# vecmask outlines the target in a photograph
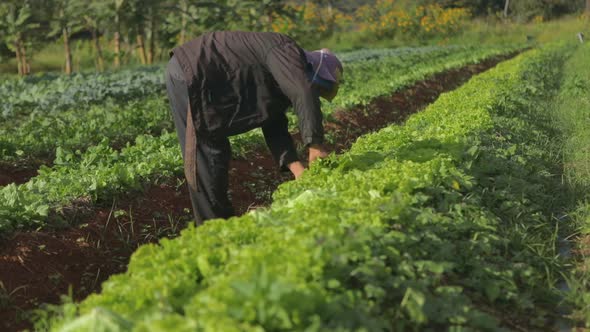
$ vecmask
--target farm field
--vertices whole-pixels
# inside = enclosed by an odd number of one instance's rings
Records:
[[[572,140],[584,140],[583,131],[557,115],[581,111],[567,102],[572,94],[584,94],[588,49],[568,42],[536,47],[475,76],[451,93],[437,94],[462,84],[471,74],[494,66],[500,58],[478,68],[450,70],[391,91],[392,96],[367,99],[365,107],[336,110],[328,124],[335,136],[348,138],[351,144],[334,147],[339,152],[313,166],[303,178],[280,185],[270,205],[225,221],[217,220],[196,228],[189,225],[178,237],[138,247],[125,271],[103,283],[101,293],[92,295],[78,304],[70,303],[47,311],[36,327],[67,331],[101,327],[110,330],[319,330],[462,330],[556,330],[569,312],[575,312],[567,326],[584,326],[584,303],[588,289],[583,277],[583,260],[569,276],[569,266],[580,260],[557,255],[561,241],[574,231],[574,225],[562,224],[561,216],[576,208],[583,230],[583,200],[569,183],[560,181],[564,160],[581,161],[570,165],[584,165],[582,154],[576,154]],[[362,122],[363,113],[403,124],[373,126],[356,141],[352,136],[340,136],[346,120]],[[422,106],[408,105],[431,89],[440,90],[423,101],[424,111],[405,117]],[[584,184],[585,168],[570,166],[572,183]],[[576,294],[555,287],[566,279]],[[575,256],[583,255],[583,246]]]
[[[48,126],[41,126],[40,132],[16,130],[27,135],[30,139],[18,138],[18,134],[8,133],[4,136],[7,140],[17,137],[16,142],[33,148],[41,132],[50,144],[60,141],[59,135],[64,135],[65,146],[50,145],[46,151],[50,154],[55,151],[54,166],[39,168],[39,175],[20,185],[11,184],[0,189],[0,214],[3,218],[0,228],[0,233],[8,233],[23,228],[41,226],[45,223],[52,212],[68,208],[74,200],[85,199],[91,202],[99,201],[108,202],[127,191],[138,188],[143,184],[182,174],[182,168],[175,131],[156,136],[143,133],[141,122],[145,119],[148,125],[144,130],[150,132],[150,124],[165,123],[164,129],[172,130],[165,102],[148,100],[146,104],[131,103],[129,107],[114,109],[109,105],[101,112],[107,117],[116,118],[114,125],[99,118],[95,123],[106,123],[104,127],[94,124],[93,120],[84,121],[83,116],[76,116],[92,128],[82,125],[72,127],[78,120],[50,119],[44,117],[39,121],[49,121]],[[482,60],[504,52],[509,53],[513,48],[476,50],[467,48],[463,53],[454,48],[440,52],[442,59],[438,59],[434,54],[426,53],[430,61],[426,61],[415,54],[387,57],[383,60],[367,60],[350,64],[350,83],[342,87],[345,97],[336,104],[324,108],[328,119],[334,109],[362,105],[362,101],[391,92],[428,75]],[[264,143],[262,136],[258,131],[233,138],[232,147],[237,158],[242,157],[254,149],[261,149]],[[26,164],[28,155],[22,150],[16,150],[14,164],[6,169],[20,168],[19,162]],[[88,145],[86,150],[71,151],[72,143],[80,147]],[[120,136],[113,146],[108,138],[109,134]],[[396,80],[390,81],[384,80],[381,75],[395,76]],[[125,142],[125,137],[130,138],[135,130],[138,136]],[[55,135],[51,135],[52,130],[44,128],[56,128]],[[90,135],[86,144],[83,139],[86,134]],[[362,84],[371,82],[371,89]],[[37,117],[32,116],[32,122],[38,122]],[[90,134],[93,127],[97,130],[95,134]],[[6,160],[13,158],[7,153]],[[96,137],[101,141],[92,141]],[[26,158],[20,159],[19,154]],[[372,73],[369,68],[374,68]],[[4,180],[9,183],[14,181]]]
[[[100,287],[102,295],[92,295],[79,305],[69,304],[48,311],[59,313],[37,323],[42,328],[77,330],[100,324],[124,330],[152,326],[165,328],[244,330],[253,329],[354,329],[359,327],[399,330],[447,326],[480,329],[537,330],[556,324],[566,296],[553,286],[565,276],[561,274],[569,262],[551,254],[557,251],[555,217],[575,203],[567,187],[551,175],[560,167],[554,140],[561,141],[559,128],[550,127],[552,101],[568,91],[580,78],[568,66],[575,44],[558,44],[529,50],[472,79],[457,90],[444,94],[420,113],[404,118],[475,74],[511,57],[516,48],[484,51],[479,59],[448,64],[377,92],[358,91],[367,95],[359,102],[344,102],[331,110],[326,123],[336,154],[314,166],[302,180],[281,184],[270,206],[224,221],[216,221],[197,228],[190,226],[176,239],[140,246],[127,266],[127,257],[141,243],[157,241],[161,237],[175,237],[188,221],[186,193],[176,179],[181,175],[180,160],[159,166],[157,178],[146,177],[134,185],[123,182],[92,195],[72,193],[41,208],[14,205],[4,213],[3,235],[11,243],[2,247],[3,267],[24,248],[34,251],[23,255],[48,260],[36,282],[54,282],[53,298],[27,298],[27,291],[34,293],[33,278],[27,289],[15,287],[17,278],[7,278],[7,308],[17,303],[29,308],[42,301],[54,302],[63,287],[77,278],[74,298],[80,299]],[[175,152],[175,136],[166,133],[141,137],[119,149],[106,141],[64,158],[59,151],[53,165],[41,169],[38,176],[20,186],[4,186],[18,198],[41,191],[33,186],[37,178],[57,179],[61,173],[80,174],[86,153],[101,148],[117,162],[125,150],[142,147],[144,161],[148,144],[154,144],[154,160]],[[270,197],[256,197],[262,190],[270,194],[279,183],[288,179],[276,172],[254,135],[242,139],[245,149],[262,160],[242,169],[243,155],[236,154],[234,177],[251,174],[250,196],[239,197],[245,181],[231,185],[234,201],[270,205]],[[8,310],[6,328],[18,326],[18,310]],[[588,47],[577,50],[571,61],[582,62]],[[48,273],[62,261],[71,271]],[[100,280],[126,269],[126,273],[110,278],[101,288]],[[72,250],[71,241],[94,250]],[[275,174],[269,182],[255,178],[264,174]],[[132,211],[151,202],[150,211]],[[583,277],[576,285],[583,295],[585,285]],[[79,260],[88,259],[98,265],[79,265]],[[125,198],[125,194],[137,196],[141,204]],[[103,155],[93,153],[96,160],[109,162]],[[571,303],[585,303],[580,295]],[[383,58],[395,63],[395,54]],[[11,158],[17,164],[27,159]],[[401,68],[395,77],[404,76]]]
[[[69,282],[77,285],[75,290],[77,298],[97,288],[108,275],[126,268],[126,258],[138,244],[153,241],[160,237],[174,235],[186,224],[188,203],[178,179],[182,173],[175,135],[165,133],[161,136],[144,136],[119,150],[103,140],[99,146],[89,148],[79,156],[63,157],[60,151],[51,168],[42,167],[38,175],[20,186],[10,185],[1,189],[5,198],[2,213],[4,238],[10,239],[9,245],[2,249],[7,268],[12,257],[20,257],[16,252],[34,244],[33,253],[27,255],[32,262],[44,261],[30,272],[16,261],[1,279],[11,281],[11,290],[16,283],[24,284],[23,273],[29,275],[28,292],[37,293],[41,299],[17,292],[10,299],[24,307],[34,306],[37,301],[56,301],[60,293],[66,293]],[[350,82],[348,98],[326,108],[333,115],[327,126],[336,150],[346,150],[358,135],[380,127],[391,121],[402,121],[409,113],[418,110],[444,91],[455,87],[475,73],[487,69],[513,52],[515,47],[481,49],[452,47],[441,52],[440,48],[389,50],[350,53],[342,55],[350,69],[350,75],[365,75],[362,79],[375,81],[373,90],[362,89]],[[248,177],[250,181],[232,183],[232,195],[239,213],[246,212],[251,204],[269,204],[271,192],[279,182],[289,179],[277,172],[270,156],[260,148],[261,135],[253,134],[239,139],[234,145],[242,144],[245,148],[237,150],[232,178]],[[132,150],[144,162],[151,159],[159,161],[154,177],[145,177],[135,184],[122,181],[120,176],[114,178],[115,182],[106,183],[99,194],[77,194],[75,190],[93,188],[93,184],[85,183],[82,169],[88,169],[86,179],[95,182],[101,165],[93,165],[88,159],[104,164],[102,170],[114,174],[108,156],[120,164],[124,152]],[[387,64],[388,68],[380,67],[380,71],[396,77],[395,82],[367,74],[367,69],[376,63]],[[149,113],[168,113],[167,109],[149,108],[154,103],[164,104],[156,98],[147,100],[147,107],[142,105],[147,118]],[[248,150],[256,152],[257,166],[245,162],[241,156]],[[431,60],[422,66],[416,66],[416,55],[426,53]],[[126,113],[133,107],[122,106],[117,109],[108,103],[105,114],[115,111]],[[17,165],[29,162],[24,153],[24,158],[4,157]],[[270,180],[260,181],[263,172],[275,174]],[[129,177],[139,176],[135,169],[127,169]],[[55,287],[48,289],[45,282],[52,279]],[[385,122],[375,123],[371,116],[377,116]],[[136,195],[138,200],[125,199],[128,194]],[[138,206],[149,206],[146,211],[136,211]],[[93,262],[84,266],[78,262],[87,259]],[[443,59],[431,58],[435,51]],[[162,158],[169,158],[171,162],[161,164]],[[69,111],[55,110],[58,115]],[[139,103],[133,100],[130,105],[134,106]],[[167,115],[158,114],[165,121]],[[122,162],[133,164],[133,159]],[[408,61],[414,64],[410,71]],[[51,202],[50,196],[59,197]],[[52,203],[40,207],[43,202]],[[28,229],[32,231],[14,233]],[[35,115],[29,115],[34,122]]]
[[[528,35],[516,43],[506,43],[512,36],[478,36],[505,42],[450,44],[459,38],[457,32],[437,32],[446,37],[439,45],[365,49],[337,52],[346,72],[338,96],[331,104],[322,100],[326,145],[332,154],[312,164],[299,179],[280,171],[268,150],[261,129],[230,137],[232,152],[229,175],[229,194],[237,216],[195,226],[178,142],[164,82],[164,65],[154,64],[98,73],[42,73],[0,81],[0,242],[0,331],[590,331],[590,199],[590,46],[571,31],[583,26],[578,22],[540,42]],[[458,29],[467,12],[434,4],[415,12],[422,38],[431,29]],[[296,115],[289,111],[288,124],[300,155],[306,156]],[[358,27],[387,39],[387,24],[367,18],[372,25]],[[391,6],[389,15],[410,15]],[[360,7],[358,15],[370,14],[370,8]],[[386,7],[394,2],[383,0],[375,3]]]

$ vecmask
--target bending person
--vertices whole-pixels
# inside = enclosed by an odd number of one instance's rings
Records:
[[[323,146],[324,133],[320,105],[320,96],[330,101],[336,96],[343,71],[342,63],[327,49],[310,52],[304,50],[292,39],[282,34],[263,32],[210,32],[173,49],[165,76],[168,95],[183,156],[185,173],[189,189],[193,211],[197,224],[213,218],[227,218],[235,214],[228,196],[228,171],[231,153],[228,137],[261,127],[267,145],[282,171],[290,170],[297,179],[305,171],[288,130],[287,109],[292,106],[298,118],[300,131],[303,142],[309,149],[309,163],[328,154]]]

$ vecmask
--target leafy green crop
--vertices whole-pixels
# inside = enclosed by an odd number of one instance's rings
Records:
[[[13,184],[0,188],[0,234],[6,234],[25,227],[45,225],[49,211],[59,211],[71,206],[73,201],[86,198],[90,201],[123,193],[127,191],[141,188],[142,183],[153,181],[160,177],[168,178],[181,171],[182,165],[180,150],[177,141],[176,133],[166,133],[158,137],[143,135],[137,137],[133,145],[129,144],[119,152],[110,147],[109,141],[105,139],[99,145],[89,148],[84,154],[58,149],[55,164],[52,168],[42,166],[38,175],[25,184],[17,186]]]
[[[167,100],[158,96],[139,101],[131,101],[125,106],[115,103],[106,102],[99,106],[91,106],[88,110],[82,111],[78,109],[28,117],[17,126],[7,127],[0,127],[0,160],[6,161],[14,159],[18,161],[33,158],[54,158],[56,149],[69,150],[83,150],[98,144],[106,138],[110,141],[111,146],[120,147],[133,140],[139,135],[159,135],[163,129],[174,130]]]
[[[0,98],[3,102],[0,106],[0,125],[7,121],[13,122],[16,116],[38,113],[42,116],[52,112],[73,109],[81,109],[90,105],[101,104],[107,99],[125,102],[135,99],[140,99],[153,94],[162,94],[164,90],[163,70],[162,66],[141,67],[104,73],[76,73],[72,75],[45,74],[27,77],[17,80],[6,80],[0,83]],[[342,53],[338,54],[344,62],[349,63],[393,57],[401,59],[423,59],[460,52],[476,48],[460,46],[430,46],[426,47],[365,50]]]
[[[8,80],[0,84],[0,124],[4,126],[9,125],[14,125],[18,117],[25,115],[38,115],[42,117],[49,113],[71,109],[80,110],[94,104],[102,104],[108,99],[119,102],[126,102],[132,99],[141,98],[157,93],[161,93],[164,89],[164,82],[161,68],[155,66],[123,70],[105,74],[84,74],[78,73],[70,76],[64,75],[46,74],[42,76],[35,76],[17,80]]]
[[[5,126],[14,124],[17,119],[25,116],[36,116],[43,117],[55,112],[74,109],[80,111],[92,105],[101,105],[107,101],[126,104],[129,100],[141,99],[156,94],[161,96],[164,92],[163,66],[150,66],[122,70],[113,72],[88,74],[80,73],[68,75],[45,74],[38,76],[31,76],[16,80],[6,80],[0,84],[0,98],[3,102],[0,106],[0,124]],[[456,46],[436,47],[428,47],[387,49],[358,51],[339,54],[345,62],[350,63],[372,59],[411,56],[422,58],[429,56],[434,57],[452,53],[456,51],[465,51],[465,47]]]
[[[377,60],[383,58],[395,57],[400,59],[417,57],[421,58],[425,55],[433,55],[441,53],[441,52],[447,54],[457,51],[461,51],[465,49],[465,46],[454,45],[442,47],[440,46],[433,46],[414,47],[402,47],[387,49],[363,49],[341,53],[337,53],[338,58],[345,63],[349,63],[360,62],[368,60]]]
[[[68,78],[38,79],[28,78],[23,81],[14,81],[0,85],[0,97],[3,88],[12,91],[13,97],[7,97],[6,107],[20,107],[29,113],[18,121],[0,125],[0,157],[2,161],[44,158],[53,158],[57,146],[67,150],[84,149],[97,144],[107,137],[113,146],[121,146],[142,134],[158,135],[162,129],[174,130],[167,100],[162,94],[161,70],[149,68],[126,74],[116,73],[96,75],[76,75]],[[437,47],[426,47],[358,51],[341,54],[346,66],[346,80],[342,85],[340,95],[333,104],[324,103],[323,110],[327,116],[336,109],[363,104],[377,96],[385,95],[432,74],[457,67],[512,50],[514,48]],[[260,131],[233,138],[235,153],[242,156],[264,144]],[[43,91],[36,97],[26,97],[33,91]],[[22,105],[11,99],[15,96],[23,100]],[[297,123],[293,114],[292,120],[294,129]],[[22,88],[23,92],[16,93],[17,88]]]
[[[58,212],[71,206],[71,202],[80,199],[94,201],[99,200],[106,201],[117,195],[136,189],[155,178],[182,174],[179,150],[172,134],[162,138],[143,135],[138,136],[141,146],[127,144],[120,152],[112,149],[112,145],[121,145],[143,129],[148,132],[152,126],[154,131],[167,125],[162,112],[169,114],[162,100],[152,99],[144,103],[133,103],[125,108],[91,108],[86,115],[96,115],[96,122],[82,114],[77,120],[70,111],[54,116],[46,124],[39,124],[39,120],[32,120],[24,127],[31,132],[17,130],[14,135],[7,131],[3,142],[0,130],[0,151],[6,156],[22,154],[18,151],[27,151],[35,154],[57,142],[61,144],[56,146],[56,165],[51,168],[43,168],[38,176],[23,185],[0,188],[0,234],[8,234],[16,230],[45,225],[49,212]],[[324,106],[324,111],[329,114],[339,107],[347,107],[396,90],[432,74],[512,51],[512,48],[489,48],[477,49],[466,47],[438,50],[438,57],[431,52],[404,58],[385,57],[381,59],[360,61],[347,66],[347,80],[343,85],[338,103]],[[247,156],[248,152],[265,145],[260,131],[253,131],[244,135],[232,137],[232,148],[239,156]],[[88,141],[99,141],[98,145],[89,147]],[[45,138],[36,139],[40,131],[44,131]],[[67,152],[84,147],[89,149],[71,153]],[[134,158],[120,158],[130,153]],[[65,120],[70,121],[73,126],[66,125]],[[38,123],[40,130],[32,130]]]
[[[562,265],[553,253],[551,211],[559,204],[558,181],[551,174],[554,160],[545,144],[553,134],[547,130],[544,106],[554,93],[569,46],[558,45],[531,51],[478,76],[459,89],[443,95],[423,112],[415,115],[403,126],[391,126],[358,140],[349,152],[317,162],[300,180],[283,184],[275,194],[275,201],[269,209],[258,210],[241,217],[207,222],[203,227],[186,229],[179,238],[140,247],[131,260],[127,273],[110,277],[100,295],[93,295],[78,305],[67,304],[49,327],[57,332],[96,327],[102,316],[112,329],[143,331],[264,331],[292,330],[311,331],[500,330],[510,324],[510,315],[525,317],[533,330],[546,327],[558,298],[551,286]]]

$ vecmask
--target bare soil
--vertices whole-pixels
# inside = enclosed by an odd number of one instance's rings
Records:
[[[83,211],[74,215],[72,222],[62,228],[54,227],[50,229],[18,233],[0,243],[0,331],[19,331],[32,326],[27,320],[29,310],[34,309],[45,303],[56,304],[69,289],[74,299],[79,300],[94,292],[100,292],[101,283],[111,275],[125,271],[130,256],[139,245],[156,241],[163,237],[174,237],[191,219],[190,203],[186,186],[181,179],[173,179],[166,183],[156,184],[112,202],[101,202],[95,206],[85,205]],[[327,123],[325,129],[333,139],[330,148],[335,152],[346,151],[359,136],[379,129],[393,123],[401,123],[410,115],[422,109],[437,98],[441,93],[449,91],[463,84],[473,75],[482,72],[516,54],[512,54],[442,73],[408,87],[390,96],[376,98],[370,105],[336,112],[333,121]],[[292,179],[291,175],[279,172],[268,151],[256,151],[246,160],[232,160],[230,167],[230,194],[236,213],[240,215],[252,209],[270,204],[272,194],[279,184]],[[20,173],[16,170],[7,173],[2,168],[0,184],[13,182],[22,183],[34,175],[33,171]]]
[[[18,165],[5,163],[0,163],[0,186],[4,186],[13,183],[19,184],[27,182],[31,178],[37,175],[37,171],[38,167],[23,167],[22,165]]]

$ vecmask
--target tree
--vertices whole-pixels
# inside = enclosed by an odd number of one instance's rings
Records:
[[[226,5],[226,12],[231,19],[232,28],[244,28],[248,30],[253,30],[257,31],[266,30],[270,30],[272,19],[272,14],[287,15],[290,13],[285,12],[285,2],[281,0],[242,0],[240,1],[228,1]]]
[[[126,9],[129,15],[125,15],[126,22],[136,40],[136,46],[137,54],[141,64],[151,64],[154,59],[159,22],[158,20],[162,15],[164,8],[165,0],[126,0]]]
[[[142,10],[142,1],[138,0],[94,0],[98,9],[101,13],[99,16],[100,24],[104,25],[103,32],[112,35],[113,41],[113,66],[118,69],[122,63],[122,44],[124,36],[128,36],[130,32],[136,33],[138,24],[143,26],[145,19],[144,15],[138,15],[138,12]]]
[[[82,29],[83,23],[82,13],[84,12],[83,8],[85,2],[78,0],[54,0],[54,11],[51,23],[52,30],[49,34],[50,37],[54,37],[61,34],[64,43],[65,63],[65,74],[72,74],[72,57],[70,45],[70,40],[72,33],[76,32]]]
[[[114,67],[118,68],[121,64],[121,31],[122,23],[124,15],[124,10],[128,2],[124,0],[109,0],[107,6],[109,14],[110,13],[109,17],[113,18],[114,28]]]
[[[34,22],[29,1],[7,1],[0,4],[0,30],[3,41],[11,51],[15,52],[16,56],[17,66],[19,75],[25,75],[29,74],[30,70],[26,54],[26,36],[40,26],[38,23]]]
[[[162,6],[164,1],[160,0],[150,0],[146,1],[144,0],[143,2],[147,8],[147,17],[148,27],[146,36],[148,41],[148,45],[146,55],[146,63],[152,64],[154,60],[156,47],[156,41],[158,33],[157,27],[159,26],[158,18],[160,17],[164,10]]]
[[[96,68],[99,72],[104,70],[104,59],[101,48],[99,38],[102,26],[111,13],[108,6],[108,2],[100,0],[91,0],[88,5],[88,10],[86,14],[84,14],[84,28],[91,31],[96,58],[95,61]]]
[[[115,67],[120,66],[121,35],[128,35],[130,39],[134,39],[137,56],[141,64],[152,64],[157,55],[156,51],[161,42],[170,43],[170,34],[176,34],[180,31],[184,31],[182,39],[186,39],[188,25],[194,21],[192,16],[197,8],[202,5],[206,7],[212,4],[218,5],[214,2],[187,0],[178,1],[166,0],[109,0],[110,16],[114,18],[115,34]],[[181,22],[182,28],[177,24]],[[172,42],[176,44],[176,39]]]
[[[164,28],[160,32],[168,35],[168,43],[175,45],[184,43],[192,36],[198,35],[205,31],[219,29],[227,29],[232,17],[236,15],[232,8],[231,1],[221,0],[214,1],[194,0],[181,0],[179,1],[172,1],[162,6],[167,16],[162,25]]]
[[[132,27],[132,30],[135,35],[136,43],[136,48],[139,59],[142,64],[147,64],[147,57],[145,43],[145,31],[146,23],[148,19],[148,11],[151,4],[154,0],[149,0],[145,1],[141,0],[127,0],[128,9],[129,16],[127,16],[128,22],[130,27]]]
[[[186,34],[188,18],[189,5],[188,0],[180,0],[179,3],[178,7],[181,17],[181,24],[179,38],[179,44],[183,44],[186,42],[187,38]]]
[[[504,13],[504,18],[507,18],[508,16],[508,12],[510,1],[511,0],[505,0]]]

